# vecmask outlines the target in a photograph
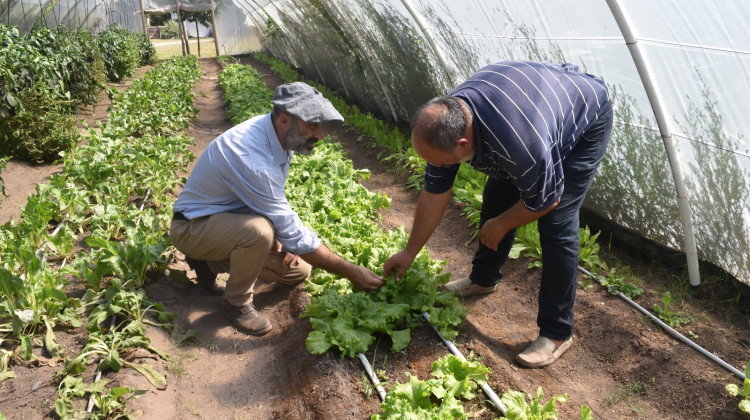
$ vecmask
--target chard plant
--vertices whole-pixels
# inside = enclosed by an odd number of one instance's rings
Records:
[[[58,388],[58,397],[55,402],[55,413],[63,420],[70,420],[82,418],[92,419],[123,418],[129,418],[125,402],[128,400],[145,394],[147,390],[140,390],[130,387],[114,387],[107,389],[111,381],[105,378],[93,383],[86,383],[80,377],[67,376],[61,382]],[[83,399],[91,394],[92,400],[99,411],[92,413],[77,411],[72,403],[75,398]]]
[[[150,365],[133,363],[123,358],[129,353],[140,347],[158,355],[165,360],[170,360],[169,356],[153,347],[145,335],[146,331],[144,324],[130,323],[122,331],[111,331],[107,333],[94,332],[88,336],[86,345],[78,356],[68,361],[63,369],[58,373],[58,377],[63,378],[70,375],[77,375],[83,373],[86,369],[86,365],[94,360],[98,360],[97,370],[119,372],[124,366],[132,368],[142,374],[158,389],[166,389],[166,378]]]
[[[86,329],[91,332],[103,332],[102,323],[114,316],[121,320],[120,324],[128,324],[132,323],[147,324],[169,330],[173,329],[174,314],[166,310],[163,304],[151,302],[143,289],[127,290],[122,282],[115,282],[103,293],[97,295],[97,300],[92,300],[91,304],[96,305],[90,313]],[[141,328],[145,331],[145,327]]]

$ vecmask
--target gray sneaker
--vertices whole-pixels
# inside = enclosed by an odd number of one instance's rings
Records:
[[[494,292],[496,289],[496,285],[485,287],[472,282],[468,276],[460,279],[450,281],[439,288],[443,291],[453,292],[456,297],[465,297],[482,294],[488,294]]]
[[[257,311],[251,303],[240,306],[231,305],[228,301],[224,300],[223,303],[222,311],[230,320],[233,326],[240,331],[252,336],[261,336],[272,330],[272,325],[268,319]]]
[[[539,336],[531,345],[516,357],[516,361],[522,365],[531,368],[539,368],[547,366],[553,363],[571,346],[573,338],[572,336],[558,346],[550,339],[546,337]]]

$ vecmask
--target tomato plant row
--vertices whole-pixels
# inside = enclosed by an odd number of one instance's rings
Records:
[[[57,158],[57,152],[71,149],[81,138],[74,114],[80,106],[95,106],[100,92],[105,86],[106,81],[116,82],[132,75],[134,70],[139,66],[152,63],[155,57],[154,48],[144,33],[133,34],[118,25],[114,24],[107,29],[95,34],[82,29],[72,30],[64,26],[53,29],[42,27],[35,28],[24,37],[15,26],[0,25],[0,124],[0,156],[10,156],[31,161],[51,161]]]

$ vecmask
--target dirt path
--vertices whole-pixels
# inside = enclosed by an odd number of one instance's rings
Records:
[[[723,391],[726,384],[740,382],[721,367],[666,334],[623,301],[606,293],[600,286],[579,289],[575,307],[576,323],[574,346],[555,364],[541,371],[522,368],[512,360],[536,335],[536,303],[540,271],[525,269],[526,261],[514,260],[507,265],[503,282],[495,294],[481,298],[469,298],[464,302],[470,311],[456,344],[465,355],[472,351],[493,369],[489,383],[499,395],[508,388],[533,393],[541,385],[547,398],[567,393],[569,401],[558,405],[561,419],[579,418],[581,404],[591,407],[597,419],[740,419],[736,400]],[[219,298],[206,296],[193,287],[164,277],[146,286],[149,296],[177,314],[175,322],[184,330],[196,330],[198,340],[176,347],[166,332],[152,328],[148,334],[155,346],[176,356],[172,364],[152,361],[170,382],[165,391],[155,390],[141,375],[129,370],[108,377],[121,384],[149,390],[143,397],[127,402],[144,419],[365,419],[380,409],[376,393],[366,396],[362,391],[362,368],[358,360],[341,359],[336,353],[313,357],[304,346],[310,322],[298,319],[307,299],[302,289],[263,283],[256,288],[256,304],[275,326],[264,338],[250,338],[233,330],[219,312]],[[712,312],[695,299],[682,308],[694,315],[695,323],[690,328],[698,337],[696,341],[741,371],[748,358],[749,328],[746,317]],[[392,207],[383,215],[383,227],[391,228],[403,225],[409,230],[417,195],[404,190],[401,183],[384,170],[372,151],[355,142],[361,133],[334,126],[329,130],[334,140],[341,142],[357,168],[370,168],[373,176],[364,183],[369,189],[383,191],[392,198]],[[391,354],[385,339],[368,357],[375,367],[386,369],[392,381],[405,382],[407,371],[427,379],[431,362],[448,352],[430,328],[415,328],[412,342],[402,354]],[[197,140],[193,153],[198,155],[212,139],[231,126],[225,115],[217,80],[219,67],[213,59],[202,59],[205,74],[197,84],[199,116],[188,132]],[[474,247],[462,246],[471,234],[458,208],[453,207],[428,244],[432,258],[448,261],[445,269],[460,277],[468,274]],[[47,404],[38,402],[39,393],[9,401],[0,396],[0,409],[10,419],[50,416],[50,400],[55,395],[47,390]],[[9,201],[33,192],[33,185],[60,168],[40,168],[35,182],[25,172],[3,172],[7,185],[17,187]],[[42,372],[39,368],[20,371],[12,395],[22,395]],[[660,300],[661,279],[656,278],[638,302],[647,309]],[[263,72],[271,89],[281,82],[266,66],[245,57],[241,60]],[[500,417],[485,400],[475,405],[478,420]],[[632,270],[648,273],[649,263]],[[187,269],[179,261],[172,268]],[[1,395],[8,389],[3,383]],[[49,381],[49,368],[44,381]]]

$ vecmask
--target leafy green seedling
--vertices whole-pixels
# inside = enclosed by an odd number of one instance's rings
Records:
[[[554,396],[551,400],[545,403],[543,401],[544,395],[541,387],[538,387],[536,396],[512,390],[507,391],[502,395],[501,400],[506,407],[505,417],[501,417],[497,420],[535,420],[558,419],[557,402],[567,402],[567,395]],[[581,420],[589,420],[593,419],[593,415],[589,407],[581,405]]]
[[[598,275],[597,279],[603,287],[607,288],[610,293],[615,294],[619,293],[631,299],[636,299],[644,293],[643,289],[632,283],[625,281],[625,277],[617,273],[617,269],[614,267],[609,270],[606,276]]]
[[[683,325],[690,325],[693,320],[689,314],[682,312],[675,312],[669,309],[669,304],[671,303],[672,299],[670,292],[666,292],[662,297],[663,308],[656,304],[654,304],[654,310],[663,321],[673,328]]]
[[[750,364],[748,364],[745,369],[744,373],[746,377],[744,380],[741,388],[735,384],[729,384],[724,387],[732,396],[739,396],[741,399],[739,403],[739,409],[743,412],[750,415],[750,379],[747,378],[750,377]]]

